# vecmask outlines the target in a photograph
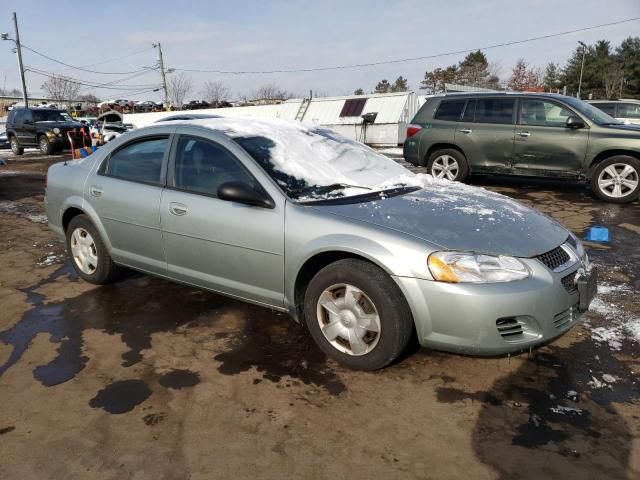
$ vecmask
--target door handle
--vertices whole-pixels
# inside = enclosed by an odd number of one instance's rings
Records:
[[[473,130],[469,129],[464,128],[466,129],[461,129],[460,132],[465,134],[469,134],[473,132],[471,131]]]
[[[530,137],[531,135],[531,133],[530,132],[522,131],[517,133],[519,134],[518,135],[522,137]]]
[[[188,208],[185,204],[178,203],[173,202],[169,204],[169,212],[173,214],[173,215],[180,216],[186,215],[188,212]]]
[[[98,197],[99,197],[102,195],[103,191],[100,187],[95,186],[91,186],[90,188],[90,192],[91,196]]]

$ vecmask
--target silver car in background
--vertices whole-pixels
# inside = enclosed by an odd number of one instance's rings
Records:
[[[504,196],[462,184],[414,174],[367,147],[322,128],[275,120],[213,118],[180,122],[163,122],[128,133],[79,161],[51,166],[48,173],[46,205],[50,228],[66,240],[73,265],[82,278],[97,285],[113,281],[123,266],[286,312],[304,325],[323,352],[349,367],[370,370],[385,367],[401,354],[414,334],[424,347],[480,355],[498,355],[527,349],[558,337],[575,325],[595,294],[596,275],[579,240],[557,222]]]

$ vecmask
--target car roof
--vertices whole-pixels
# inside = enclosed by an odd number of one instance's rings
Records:
[[[589,103],[636,103],[640,104],[640,100],[636,99],[622,99],[610,100],[602,99],[598,99],[596,100],[586,100],[588,104]]]
[[[566,96],[557,93],[539,92],[526,92],[504,91],[497,91],[495,92],[445,92],[434,95],[434,97],[457,97],[455,96],[464,97],[480,97],[509,96],[538,96],[554,98],[561,98]]]

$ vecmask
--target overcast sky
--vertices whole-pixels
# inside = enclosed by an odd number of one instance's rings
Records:
[[[88,65],[151,47],[152,42],[162,42],[166,67],[232,70],[262,70],[301,68],[373,62],[463,50],[512,41],[640,16],[640,0],[558,0],[398,1],[322,1],[172,1],[158,0],[91,2],[57,0],[53,9],[51,1],[3,0],[0,32],[14,32],[10,12],[17,11],[23,43],[52,57],[76,66]],[[370,92],[381,78],[393,81],[399,74],[409,79],[410,88],[417,89],[425,71],[458,62],[465,55],[454,55],[442,58],[354,69],[322,72],[257,75],[192,74],[195,86],[192,98],[197,98],[200,87],[206,80],[221,80],[230,87],[235,98],[249,94],[263,84],[272,82],[298,95],[308,94],[310,88],[319,94],[346,95],[358,87]],[[487,50],[488,59],[501,65],[501,77],[508,77],[511,67],[520,56],[541,67],[549,61],[564,62],[580,40],[590,44],[603,37],[615,45],[628,36],[640,34],[640,21],[518,45]],[[127,75],[100,75],[68,69],[25,50],[24,64],[46,71],[66,74],[88,82],[103,83],[120,80]],[[0,86],[20,88],[16,59],[9,42],[0,42]],[[150,50],[123,60],[87,68],[107,72],[133,71],[156,63],[156,51]],[[128,92],[88,88],[83,92],[96,94],[102,98],[160,99],[160,93],[132,95]],[[136,90],[160,84],[159,74],[154,71],[118,84]],[[39,92],[44,77],[28,71],[27,84],[30,91]]]

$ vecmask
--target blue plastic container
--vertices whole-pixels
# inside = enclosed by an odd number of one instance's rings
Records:
[[[591,226],[587,231],[585,236],[585,240],[596,242],[601,242],[605,243],[610,241],[609,229],[605,227],[599,226]]]

